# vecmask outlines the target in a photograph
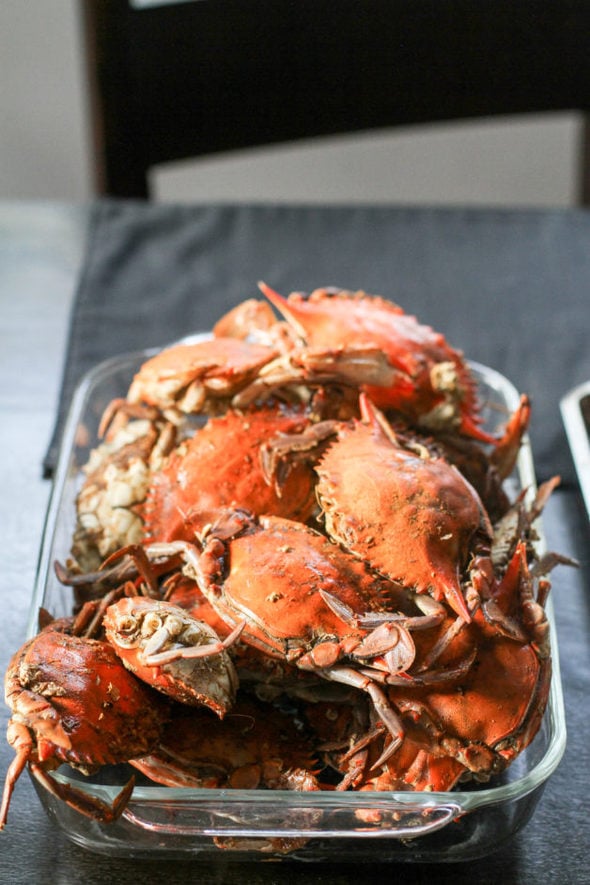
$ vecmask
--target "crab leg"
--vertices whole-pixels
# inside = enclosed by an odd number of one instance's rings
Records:
[[[133,561],[137,569],[138,574],[144,581],[148,590],[147,595],[153,598],[159,598],[159,591],[157,578],[153,568],[152,563],[144,547],[138,544],[134,544],[121,548],[106,559],[102,566],[104,568],[117,561],[127,556]]]
[[[451,642],[465,626],[465,622],[463,618],[458,616],[430,650],[424,657],[419,671],[424,671],[429,670]]]
[[[39,783],[53,795],[84,815],[103,823],[111,823],[120,817],[128,803],[133,791],[135,783],[134,775],[117,795],[111,804],[107,803],[95,796],[90,795],[69,785],[60,783],[55,779],[37,763],[29,763],[31,772]]]
[[[455,666],[443,669],[426,671],[421,668],[415,673],[400,672],[396,673],[390,673],[371,668],[361,669],[363,674],[384,684],[409,688],[442,684],[452,682],[464,677],[468,674],[475,661],[478,651],[475,649]]]
[[[520,451],[523,437],[527,430],[530,422],[531,410],[530,399],[522,394],[519,405],[507,423],[502,436],[497,440],[490,459],[491,463],[495,465],[502,479],[510,475],[516,463],[517,458]]]
[[[22,724],[10,720],[8,728],[7,737],[9,742],[13,747],[16,754],[9,767],[6,774],[0,810],[0,830],[2,830],[7,822],[8,810],[15,786],[27,763],[33,748],[33,743],[28,728]]]
[[[399,624],[408,630],[414,630],[429,629],[439,625],[446,616],[445,608],[431,597],[419,597],[416,593],[414,602],[423,611],[425,615],[411,616],[390,612],[368,612],[361,615],[356,615],[351,608],[336,597],[324,590],[319,590],[320,594],[326,603],[338,617],[350,625],[365,628],[373,628],[383,624],[392,623]]]
[[[76,616],[72,625],[72,634],[92,638],[98,635],[106,609],[121,596],[130,591],[135,595],[135,587],[130,581],[108,592],[102,599],[89,601],[84,604]]]
[[[145,664],[149,666],[156,666],[182,659],[191,659],[216,655],[227,649],[236,642],[246,625],[246,621],[241,621],[225,639],[205,645],[188,647],[183,646],[158,653],[158,649],[162,647],[171,637],[165,626],[155,633],[147,645],[142,655]]]
[[[404,730],[400,719],[391,706],[383,690],[367,676],[352,668],[344,667],[334,667],[321,671],[321,675],[328,680],[352,686],[366,692],[370,698],[376,713],[393,739],[375,765],[376,766],[382,763],[398,749],[404,739]]]

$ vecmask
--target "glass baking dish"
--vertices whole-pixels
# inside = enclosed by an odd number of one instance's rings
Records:
[[[560,407],[563,421],[580,486],[584,499],[588,515],[590,518],[590,380],[566,392],[560,402]]]
[[[311,861],[368,861],[447,862],[474,859],[497,849],[529,821],[548,779],[557,766],[566,746],[566,730],[553,611],[550,600],[546,610],[550,622],[553,662],[552,685],[547,709],[536,739],[501,776],[483,785],[470,785],[447,793],[425,792],[309,792],[202,789],[161,787],[139,777],[130,802],[119,821],[105,825],[84,817],[34,783],[48,815],[72,841],[92,851],[127,857],[181,857],[210,860],[222,851],[226,860],[265,858]],[[131,379],[141,363],[156,351],[150,350],[110,359],[86,375],[76,390],[64,432],[54,486],[47,515],[29,623],[29,635],[36,633],[39,607],[43,606],[56,617],[71,614],[71,590],[57,582],[52,563],[65,560],[69,552],[74,524],[75,498],[80,485],[80,471],[97,439],[97,427],[104,408],[112,398],[125,395]],[[492,429],[503,423],[519,402],[518,392],[500,373],[477,363],[471,363],[480,391],[486,428]],[[90,779],[63,765],[55,776],[110,802],[128,779],[131,770],[126,766],[106,767]],[[515,475],[507,481],[511,497],[522,488],[534,490],[535,480],[530,445],[525,440]]]

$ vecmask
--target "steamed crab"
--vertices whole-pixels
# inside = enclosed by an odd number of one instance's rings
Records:
[[[315,466],[318,477],[316,491],[328,535],[360,559],[367,561],[378,572],[421,593],[429,592],[438,600],[445,598],[452,608],[468,622],[470,615],[461,587],[462,574],[477,545],[490,544],[492,531],[488,516],[477,493],[459,471],[442,458],[432,456],[424,446],[400,443],[391,428],[365,395],[360,396],[361,420],[344,423],[325,422],[310,429],[309,448],[318,440],[335,437]],[[288,457],[289,441],[280,440],[282,458]],[[306,448],[299,439],[297,455]]]
[[[474,381],[461,353],[451,347],[443,335],[420,323],[396,304],[377,296],[337,289],[317,289],[307,297],[295,292],[285,299],[263,282],[259,288],[284,319],[296,344],[291,351],[264,367],[259,376],[268,385],[287,377],[292,370],[299,371],[291,355],[297,354],[299,341],[304,343],[304,353],[312,357],[308,362],[313,371],[333,372],[362,386],[379,408],[391,408],[430,428],[454,427],[463,433],[486,442],[493,442],[493,438],[481,430]],[[219,323],[218,328],[226,334],[233,328],[242,338],[245,323],[240,325],[234,315],[232,323]],[[310,371],[303,362],[303,374]]]
[[[477,581],[480,594],[480,603],[467,630],[462,631],[460,643],[466,642],[474,648],[472,666],[462,669],[446,684],[427,680],[407,681],[388,688],[389,698],[395,702],[406,731],[406,738],[400,752],[364,769],[361,789],[403,789],[402,783],[411,784],[414,789],[449,789],[459,780],[473,779],[484,781],[505,769],[531,742],[539,729],[549,694],[552,668],[545,604],[549,590],[546,574],[564,558],[552,555],[536,560],[529,547],[533,522],[556,483],[554,479],[542,486],[529,507],[520,499],[501,525],[497,525],[491,560],[481,563]],[[445,655],[464,655],[467,649],[445,643]],[[390,740],[379,723],[372,737],[380,730],[382,742]],[[374,756],[384,752],[378,740],[371,752]],[[430,652],[425,647],[421,651],[422,661],[427,660]]]
[[[311,791],[320,789],[314,772],[317,762],[309,735],[293,721],[292,717],[276,708],[251,698],[239,699],[228,715],[221,721],[212,717],[204,710],[183,711],[179,708],[164,729],[157,748],[148,755],[132,760],[133,766],[154,781],[170,786],[183,787],[210,787],[240,789],[253,789],[260,788]]]
[[[434,628],[444,617],[444,609],[432,599],[425,599],[371,572],[364,563],[339,548],[315,530],[293,521],[269,516],[256,518],[241,510],[222,515],[204,534],[201,550],[185,542],[148,545],[149,556],[166,556],[181,551],[186,561],[185,567],[222,620],[234,627],[244,623],[241,639],[271,656],[282,658],[325,679],[366,691],[392,738],[392,753],[404,737],[399,719],[379,685],[379,674],[402,675],[412,664],[416,653],[412,632]]]
[[[152,475],[161,467],[167,455],[175,446],[177,437],[176,429],[156,408],[144,406],[132,407],[127,403],[123,409],[120,401],[115,401],[106,410],[100,429],[101,443],[93,449],[83,469],[84,481],[77,498],[77,520],[72,545],[72,554],[83,571],[96,570],[108,555],[123,546],[139,542],[143,535],[143,519],[138,509],[145,500]]]
[[[542,605],[544,588],[536,600],[532,594],[532,579],[520,544],[514,556],[514,565],[518,564],[517,575],[511,574],[495,588],[495,597],[509,596],[513,631],[508,636],[499,620],[489,621],[481,608],[477,613],[470,631],[477,650],[473,665],[449,687],[440,685],[396,686],[388,689],[390,699],[394,701],[413,744],[423,751],[422,759],[432,765],[434,760],[449,760],[438,772],[456,772],[457,778],[485,780],[505,769],[536,735],[546,704],[551,680],[551,661],[547,641],[546,622]],[[365,784],[374,789],[373,777],[406,778],[403,753],[387,759],[381,774],[369,773]],[[531,604],[536,608],[535,623],[527,623],[527,612]],[[433,789],[442,789],[440,779],[431,782]]]
[[[465,779],[485,780],[504,769],[534,738],[544,712],[552,673],[545,606],[550,568],[566,559],[537,553],[534,524],[557,480],[543,486],[532,503],[510,499],[503,482],[512,472],[531,415],[526,396],[498,434],[484,431],[473,379],[463,356],[435,331],[380,297],[329,289],[284,298],[261,283],[265,301],[251,299],[219,319],[210,337],[169,347],[141,365],[125,396],[110,403],[100,426],[102,440],[91,453],[77,502],[77,525],[69,563],[55,566],[59,580],[73,589],[73,617],[51,622],[14,656],[6,676],[7,700],[13,712],[7,737],[17,753],[6,779],[0,826],[4,825],[14,785],[26,764],[39,782],[83,813],[108,822],[120,816],[134,787],[131,779],[110,806],[50,775],[63,761],[90,773],[105,764],[127,762],[160,784],[247,789],[449,790]],[[289,840],[270,839],[268,850],[289,851]],[[217,845],[235,848],[233,837]]]
[[[170,714],[170,702],[206,707],[222,718],[233,705],[237,686],[236,670],[226,651],[237,639],[241,628],[220,639],[212,628],[172,604],[143,597],[128,596],[112,601],[134,587],[127,584],[97,602],[87,602],[76,618],[50,619],[38,635],[27,641],[12,658],[5,678],[5,695],[12,712],[7,738],[17,754],[6,776],[0,816],[0,829],[5,825],[12,792],[25,765],[42,786],[80,812],[106,823],[115,819],[124,811],[133,789],[132,777],[111,805],[52,777],[51,772],[65,762],[88,775],[106,765],[126,762],[155,748]]]
[[[235,669],[227,651],[239,637],[241,626],[230,632],[224,639],[220,639],[214,629],[202,621],[197,620],[181,608],[165,601],[155,601],[142,597],[125,597],[106,608],[103,623],[106,638],[127,668],[145,682],[184,705],[206,706],[222,718],[233,705],[238,685]]]
[[[50,773],[64,762],[86,774],[92,774],[104,765],[124,762],[135,756],[142,756],[157,745],[168,713],[167,704],[148,686],[134,677],[122,664],[111,645],[105,642],[68,634],[50,626],[26,643],[11,659],[5,679],[6,700],[13,711],[6,736],[17,754],[6,775],[0,818],[0,828],[4,827],[13,790],[26,764],[39,784],[81,812],[106,822],[117,819],[128,802],[134,785],[131,778],[111,806],[57,780]]]
[[[311,423],[306,409],[275,404],[267,404],[260,408],[240,412],[230,409],[224,415],[211,418],[187,440],[171,453],[162,469],[152,474],[145,500],[138,512],[143,516],[145,538],[155,540],[192,539],[195,532],[200,532],[220,508],[240,506],[256,512],[288,517],[304,522],[312,515],[315,505],[313,470],[301,463],[283,482],[268,482],[260,456],[263,446],[278,435],[300,433]]]

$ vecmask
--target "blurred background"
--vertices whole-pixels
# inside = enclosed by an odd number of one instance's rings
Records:
[[[282,200],[293,202],[378,202],[490,204],[513,206],[566,206],[574,204],[576,150],[581,131],[581,121],[576,113],[555,113],[474,122],[402,128],[394,131],[316,139],[290,146],[246,150],[204,159],[170,164],[155,171],[153,181],[156,200],[186,202]],[[0,0],[0,199],[43,199],[82,202],[92,198],[92,181],[89,163],[89,126],[79,10],[76,0]]]

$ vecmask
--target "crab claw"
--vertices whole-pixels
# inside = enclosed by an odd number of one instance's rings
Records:
[[[291,327],[300,338],[305,339],[307,334],[306,328],[298,319],[295,313],[290,309],[288,300],[283,297],[263,281],[258,281],[258,287],[261,292],[288,322]]]
[[[11,719],[7,731],[7,739],[14,749],[16,754],[9,767],[6,774],[0,810],[0,830],[4,829],[7,821],[9,805],[17,782],[25,767],[33,749],[33,745],[29,730],[26,726]]]
[[[54,778],[40,765],[31,763],[29,767],[33,775],[39,783],[53,795],[82,814],[101,823],[111,823],[117,820],[125,809],[131,797],[135,783],[135,779],[133,775],[110,804],[105,802],[96,796],[91,795],[70,785],[58,781]]]
[[[404,736],[404,730],[401,720],[392,707],[384,691],[375,683],[371,677],[359,671],[349,667],[333,667],[324,671],[322,675],[325,679],[352,686],[367,693],[372,703],[375,712],[389,733],[391,741],[380,758],[375,764],[375,768],[392,755],[401,746]]]
[[[373,620],[376,624],[353,650],[351,654],[356,659],[371,659],[372,665],[375,658],[383,658],[386,668],[391,675],[406,671],[414,661],[416,653],[416,647],[409,631],[403,624],[394,622],[404,619],[392,617],[389,613],[369,613],[364,616],[358,616],[347,606],[331,594],[321,589],[320,594],[326,603],[338,617],[353,626],[360,624],[370,624]]]
[[[501,478],[504,479],[510,475],[515,465],[520,450],[523,437],[529,426],[531,414],[531,406],[529,398],[523,394],[518,407],[507,422],[502,435],[495,442],[495,447],[490,459],[492,463],[496,468]]]
[[[260,290],[287,322],[292,330],[307,347],[345,350],[361,346],[372,346],[383,354],[393,375],[385,373],[364,385],[381,408],[395,408],[428,428],[458,427],[462,434],[493,445],[496,437],[482,430],[475,381],[461,352],[451,347],[442,334],[420,322],[397,305],[378,296],[336,289],[317,289],[307,297],[295,292],[286,299],[263,283],[259,283]]]

